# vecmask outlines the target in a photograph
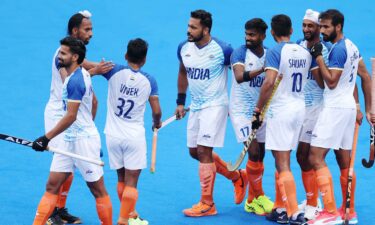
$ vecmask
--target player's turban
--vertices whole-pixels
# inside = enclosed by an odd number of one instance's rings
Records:
[[[305,15],[303,19],[305,20],[306,19],[311,21],[317,24],[319,24],[319,12],[315,11],[311,9],[307,9]]]
[[[89,18],[93,15],[87,10],[85,10],[77,12],[79,13],[83,16],[87,18]]]

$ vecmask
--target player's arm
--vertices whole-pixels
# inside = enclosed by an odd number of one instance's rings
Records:
[[[95,120],[96,115],[98,107],[98,101],[96,96],[94,92],[93,93],[92,108],[92,119]]]
[[[233,67],[233,72],[235,76],[237,83],[240,83],[248,81],[264,72],[264,69],[262,68],[258,70],[252,71],[245,71],[244,69],[244,65],[242,64],[235,64],[235,65],[231,67]]]
[[[177,103],[177,107],[175,113],[177,117],[175,118],[180,119],[184,117],[186,112],[185,112],[184,108],[186,99],[186,95],[188,84],[187,74],[186,69],[182,62],[180,62],[179,68],[177,85],[178,87],[178,94],[176,102]]]
[[[328,69],[326,65],[322,56],[321,55],[316,58],[316,63],[318,64],[320,73],[321,73],[323,79],[327,85],[328,88],[330,89],[334,89],[337,85],[339,81],[341,74],[342,74],[342,70],[336,69]]]
[[[362,58],[359,62],[358,67],[358,72],[357,72],[361,79],[361,83],[362,91],[364,95],[365,103],[366,117],[369,123],[371,124],[371,118],[370,114],[371,104],[371,79],[369,74],[366,68],[366,66]]]
[[[54,128],[45,134],[46,137],[50,140],[58,135],[68,128],[72,124],[73,124],[76,119],[78,111],[80,104],[80,102],[74,101],[69,101],[68,99],[67,107],[67,111],[65,115],[57,124]]]
[[[324,83],[323,78],[318,67],[314,68],[311,71],[312,74],[315,80],[320,88],[324,89]]]
[[[158,96],[156,95],[149,97],[149,101],[152,111],[153,124],[153,128],[160,128],[162,124],[161,121],[162,112],[161,109]]]
[[[98,63],[96,63],[90,62],[88,68],[90,67],[90,69],[86,69],[86,67],[84,67],[90,74],[92,76],[103,74],[107,73],[108,72],[113,69],[114,65],[115,64],[110,61],[106,61],[103,59]],[[86,60],[87,61],[86,59],[84,62],[84,64]]]
[[[265,79],[261,88],[259,97],[257,105],[255,111],[259,113],[263,108],[270,97],[271,97],[273,89],[278,72],[272,69],[267,69]]]
[[[363,115],[360,109],[359,99],[358,92],[358,88],[356,83],[354,88],[353,95],[353,96],[355,100],[356,104],[357,113],[356,114],[356,120],[359,125],[363,124],[362,123],[363,117]]]

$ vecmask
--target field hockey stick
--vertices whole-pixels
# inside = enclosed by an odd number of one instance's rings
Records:
[[[158,131],[164,127],[171,123],[177,119],[177,115],[173,115],[163,122],[162,121],[162,125],[159,129],[155,128],[154,128],[153,132],[152,147],[151,162],[150,171],[151,173],[155,173],[156,157],[157,145],[158,135]],[[184,112],[188,112],[190,109],[189,107],[183,110],[186,111]]]
[[[374,162],[375,152],[374,148],[375,140],[375,126],[374,124],[371,128],[370,135],[370,153],[368,162],[367,160],[363,158],[362,161],[362,165],[367,168],[371,168],[373,166]],[[371,88],[371,112],[370,112],[372,116],[375,114],[375,58],[371,58],[372,71]]]
[[[251,143],[256,137],[256,135],[257,129],[252,129],[252,130],[248,138],[245,143],[243,148],[240,154],[234,164],[230,163],[232,162],[227,162],[227,169],[230,171],[234,171],[238,169],[243,161],[245,157],[249,147]],[[282,75],[279,75],[276,80],[273,88],[272,93],[266,104],[263,108],[261,112],[260,117],[261,121],[263,121],[263,119],[268,109],[273,97],[282,78]]]
[[[48,145],[47,149],[48,151],[61,154],[64,155],[77,159],[91,163],[101,166],[104,166],[104,162],[103,162],[99,160],[93,159],[83,156],[69,152],[60,150],[52,147],[49,147]],[[30,147],[32,147],[32,142],[28,140],[12,136],[4,134],[0,134],[0,139],[3,140],[18,144]]]
[[[345,220],[344,220],[343,224],[348,225],[349,223],[350,203],[352,193],[350,192],[352,191],[351,189],[353,176],[354,170],[354,165],[356,153],[357,140],[358,138],[359,125],[360,124],[356,123],[352,147],[350,160],[350,164],[348,174],[347,188],[346,192],[345,209],[345,217],[344,215]]]

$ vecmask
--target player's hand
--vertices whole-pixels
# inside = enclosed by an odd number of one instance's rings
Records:
[[[311,52],[312,57],[316,59],[319,55],[322,55],[323,46],[322,45],[320,42],[318,42],[314,44],[310,50],[310,54]]]
[[[186,112],[184,108],[184,105],[178,105],[175,111],[176,118],[177,120],[181,119],[185,116]]]
[[[36,151],[43,151],[47,149],[48,144],[50,140],[44,135],[40,137],[35,140],[34,141],[32,144],[32,148]]]
[[[152,129],[153,132],[155,130],[153,129],[158,129],[162,126],[162,122],[160,120],[159,122],[155,123],[157,122],[153,122]]]
[[[96,66],[89,71],[91,75],[104,74],[108,72],[112,69],[113,69],[114,65],[111,61],[105,61],[103,58]]]
[[[256,129],[260,129],[259,128],[262,124],[262,122],[260,118],[260,112],[255,111],[253,112],[252,127],[251,126],[252,130]]]
[[[363,116],[362,112],[359,110],[357,110],[356,118],[356,122],[360,125],[362,124]],[[367,118],[367,115],[366,116]]]

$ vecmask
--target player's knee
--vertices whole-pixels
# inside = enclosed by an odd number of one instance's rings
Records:
[[[259,152],[260,151],[249,151],[248,154],[249,161],[250,160],[254,162],[257,162],[261,160],[261,156]]]
[[[196,149],[189,149],[189,153],[191,157],[197,160],[198,160],[198,154]]]
[[[60,186],[59,183],[55,182],[52,182],[51,180],[49,180],[46,185],[46,191],[53,194],[58,194],[60,189],[61,184]]]

